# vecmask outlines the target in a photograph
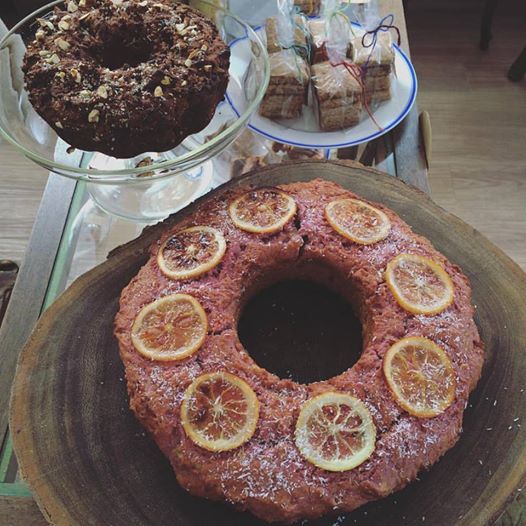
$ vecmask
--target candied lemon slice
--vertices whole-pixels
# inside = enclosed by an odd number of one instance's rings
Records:
[[[387,284],[399,304],[406,310],[415,314],[435,315],[445,309],[454,301],[454,285],[446,271],[437,263],[432,260],[422,256],[411,254],[399,254],[388,263],[385,274]]]
[[[254,434],[259,416],[259,402],[254,392],[248,384],[237,376],[224,372],[216,372],[202,375],[195,379],[185,392],[181,410],[181,419],[184,430],[190,439],[199,446],[210,451],[225,451],[235,449],[249,440]]]
[[[391,224],[386,214],[364,202],[351,198],[332,201],[325,207],[325,215],[327,220],[335,231],[346,238],[354,242],[361,244],[373,244],[386,238],[390,232]]]
[[[455,398],[456,380],[452,364],[444,350],[432,341],[423,337],[407,337],[398,341],[389,349],[384,358],[383,367],[385,378],[398,404],[412,415],[424,418],[434,417],[448,408]]]
[[[310,399],[303,405],[296,424],[295,435],[295,442],[300,452],[306,460],[318,467],[330,471],[345,471],[357,467],[370,457],[375,448],[376,429],[368,409],[362,401],[348,394],[332,392],[327,392]]]
[[[234,200],[229,207],[229,213],[234,224],[239,228],[248,232],[261,234],[272,233],[281,230],[288,221],[293,217],[296,212],[296,204],[293,198],[278,189],[272,188],[260,188],[245,193]]]
[[[173,279],[186,279],[196,277],[214,268],[222,259],[226,250],[226,242],[222,233],[215,228],[204,226],[195,226],[180,231],[169,237],[161,246],[158,253],[157,262],[162,272],[167,276]]]
[[[195,298],[186,294],[173,294],[161,298],[143,307],[136,318],[132,327],[131,338],[134,346],[142,355],[153,360],[166,361],[179,360],[192,354],[198,350],[203,343],[207,333],[207,316],[200,304]]]

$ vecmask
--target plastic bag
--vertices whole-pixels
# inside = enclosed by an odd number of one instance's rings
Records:
[[[308,67],[306,61],[292,49],[285,49],[269,56],[270,68],[270,79],[268,87],[259,109],[259,113],[263,116],[274,119],[288,119],[297,117],[301,115],[303,104],[307,103],[307,91],[310,78]]]
[[[350,22],[348,18],[345,14],[340,0],[323,0],[322,5],[322,18],[325,22],[325,46],[327,58],[333,64],[339,64],[345,61],[349,51],[350,41],[353,34]]]
[[[350,127],[359,123],[362,113],[362,87],[358,79],[353,76],[343,64],[335,65],[327,61],[315,64],[311,67],[314,98],[317,111],[319,125],[322,130],[329,131]]]
[[[300,11],[304,13],[309,16],[315,16],[319,14],[320,8],[321,0],[294,0],[294,6]]]
[[[308,32],[306,17],[302,14],[297,12],[294,7],[292,0],[278,0],[278,12],[276,16],[270,17],[266,20],[265,29],[267,44],[267,49],[270,54],[285,49],[294,48],[296,52],[307,59],[309,51]]]

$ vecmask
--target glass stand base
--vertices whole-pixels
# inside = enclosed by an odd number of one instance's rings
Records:
[[[105,211],[122,218],[143,223],[149,223],[156,222],[179,210],[209,190],[212,182],[213,172],[213,166],[211,161],[207,161],[195,168],[177,175],[154,181],[145,176],[144,181],[140,180],[132,184],[110,185],[91,183],[87,184],[87,189],[92,199]]]

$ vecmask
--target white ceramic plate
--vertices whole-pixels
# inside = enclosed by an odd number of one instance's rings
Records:
[[[409,59],[399,47],[394,44],[395,56],[395,68],[396,74],[392,81],[392,99],[379,105],[373,112],[374,117],[380,127],[380,129],[365,112],[362,121],[356,126],[336,131],[327,132],[323,131],[318,127],[312,106],[303,106],[303,116],[298,119],[271,120],[255,113],[249,123],[249,127],[254,131],[272,140],[296,146],[308,148],[341,148],[360,144],[376,138],[386,133],[400,123],[409,112],[415,100],[417,92],[417,80],[415,71]],[[248,47],[251,43],[243,37],[231,42],[231,57],[232,65],[246,63],[250,54]],[[228,88],[226,97],[233,110],[239,115],[245,110],[243,102],[233,91]],[[256,32],[264,38],[263,27],[257,27]],[[360,32],[360,27],[356,25],[356,29]]]

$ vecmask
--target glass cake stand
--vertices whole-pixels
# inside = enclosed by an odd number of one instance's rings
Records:
[[[199,6],[216,24],[223,40],[232,48],[227,97],[219,104],[211,121],[205,129],[187,138],[175,148],[166,152],[146,152],[130,159],[118,159],[100,153],[79,150],[64,142],[33,109],[24,88],[22,65],[26,43],[34,39],[34,35],[41,23],[37,20],[51,17],[55,5],[64,4],[63,0],[58,0],[50,3],[28,16],[10,30],[0,43],[0,134],[24,155],[41,166],[57,174],[83,182],[91,198],[104,210],[125,219],[146,223],[155,222],[178,210],[208,190],[211,184],[213,171],[211,160],[233,142],[243,129],[258,106],[266,90],[269,79],[268,57],[265,46],[249,25],[222,7],[206,2],[199,2]],[[230,105],[229,100],[236,101],[236,112]],[[241,40],[244,44],[231,47]]]

